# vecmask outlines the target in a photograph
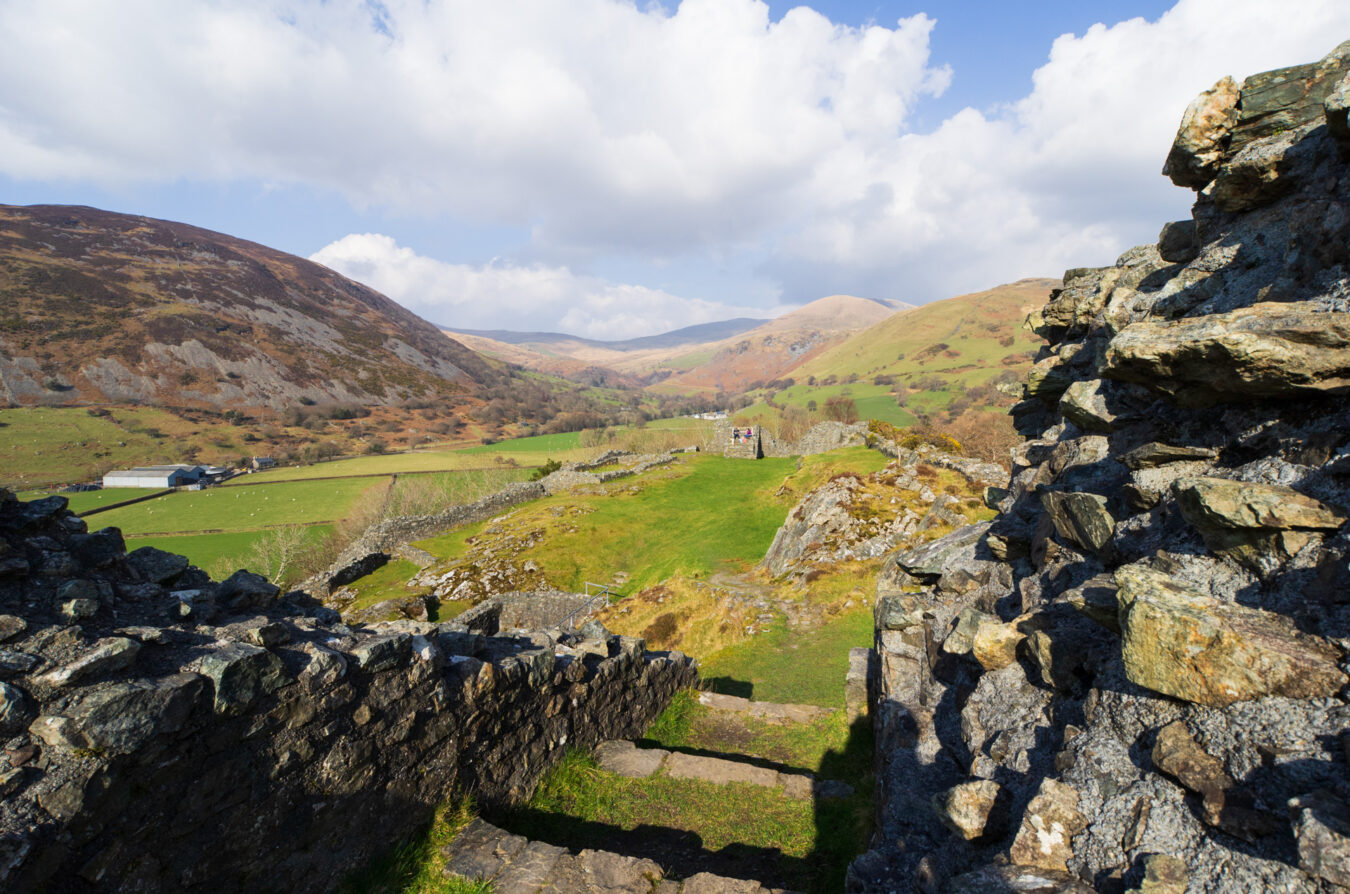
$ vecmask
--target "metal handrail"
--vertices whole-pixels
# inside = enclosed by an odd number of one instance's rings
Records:
[[[597,609],[597,603],[603,604],[607,603],[611,594],[610,586],[585,581],[585,594],[587,601],[570,612],[557,626],[561,630],[572,629],[569,625],[580,614],[584,613],[588,615]],[[598,592],[592,595],[591,590],[593,586]]]

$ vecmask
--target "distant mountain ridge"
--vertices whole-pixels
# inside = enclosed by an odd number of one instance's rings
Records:
[[[281,409],[299,403],[393,404],[410,399],[460,400],[503,375],[481,357],[383,295],[318,264],[258,244],[186,224],[78,206],[0,206],[0,401],[10,405],[112,403]]]
[[[480,353],[539,371],[570,376],[591,375],[597,368],[644,381],[661,380],[661,390],[674,393],[734,392],[781,375],[814,353],[913,305],[897,301],[835,295],[819,299],[771,320],[742,318],[697,325],[654,336],[614,342],[597,341],[562,334],[448,329],[447,333]]]
[[[734,318],[727,320],[693,325],[655,335],[622,340],[599,340],[555,332],[521,332],[510,330],[479,330],[444,327],[445,332],[473,336],[516,345],[541,344],[554,344],[571,342],[618,351],[631,351],[713,341],[731,337],[769,322],[769,319]]]

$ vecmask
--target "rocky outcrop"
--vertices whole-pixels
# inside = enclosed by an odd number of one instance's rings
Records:
[[[1032,323],[1048,340],[1013,417],[1027,441],[1013,451],[1012,479],[993,522],[956,531],[924,548],[890,555],[878,589],[870,710],[877,741],[878,831],[871,850],[850,869],[849,891],[1330,891],[1350,877],[1350,770],[1344,743],[1350,740],[1350,396],[1350,172],[1344,109],[1350,104],[1349,42],[1318,63],[1220,83],[1188,108],[1165,169],[1175,182],[1199,191],[1191,222],[1164,226],[1158,245],[1129,250],[1111,267],[1073,269]]]
[[[693,662],[679,653],[645,653],[642,641],[589,628],[585,635],[514,631],[502,636],[503,608],[474,625],[404,622],[363,627],[340,624],[335,613],[299,591],[287,594],[247,571],[218,583],[178,558],[152,549],[127,554],[119,530],[89,531],[59,497],[25,503],[0,490],[0,889],[7,891],[332,891],[340,879],[418,827],[451,795],[468,794],[485,806],[522,800],[565,747],[638,736],[678,689],[697,680]]]

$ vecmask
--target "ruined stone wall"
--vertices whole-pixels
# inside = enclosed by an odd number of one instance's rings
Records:
[[[1350,702],[1350,523],[1350,47],[1348,42],[1319,63],[1219,83],[1188,109],[1166,167],[1174,182],[1198,190],[1192,220],[1164,226],[1158,244],[1132,249],[1110,267],[1070,270],[1033,323],[1048,340],[1013,416],[1027,441],[1014,452],[1013,478],[998,518],[887,558],[878,591],[871,705],[877,744],[878,830],[873,848],[851,866],[849,891],[1328,892],[1350,886]]]
[[[446,797],[467,792],[486,805],[523,798],[566,746],[637,736],[676,691],[697,679],[692,661],[677,653],[644,653],[641,641],[622,637],[481,636],[457,624],[403,623],[351,629],[302,593],[279,597],[276,587],[245,571],[217,583],[179,557],[146,547],[127,554],[117,529],[88,533],[84,522],[65,511],[63,497],[23,504],[0,492],[0,864],[0,889],[7,891],[332,891],[340,878],[417,827]]]

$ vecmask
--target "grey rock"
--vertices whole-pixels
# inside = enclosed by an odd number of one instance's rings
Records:
[[[1218,456],[1218,451],[1212,448],[1168,445],[1160,442],[1150,442],[1126,453],[1120,460],[1131,470],[1140,470],[1177,462],[1190,462],[1212,460]]]
[[[125,541],[120,530],[116,528],[105,528],[95,532],[70,537],[71,550],[83,569],[99,569],[104,568],[126,555]]]
[[[1350,810],[1344,800],[1326,791],[1318,791],[1289,801],[1298,851],[1300,868],[1309,875],[1343,887],[1350,887]]]
[[[0,683],[0,738],[7,738],[17,734],[27,727],[28,723],[32,718],[31,706],[22,689],[10,683]]]
[[[1198,256],[1199,248],[1195,222],[1191,219],[1164,224],[1158,239],[1158,251],[1163,260],[1174,263],[1187,263]]]
[[[245,643],[227,643],[208,652],[200,661],[200,671],[213,682],[214,688],[213,706],[216,714],[229,716],[243,713],[261,696],[283,687],[290,682],[279,659],[266,649]]]
[[[1194,100],[1187,108],[1162,172],[1178,186],[1200,189],[1206,186],[1214,177],[1227,148],[1228,137],[1238,118],[1239,87],[1232,77],[1225,77]]]
[[[89,599],[73,599],[62,603],[61,613],[64,618],[72,622],[78,622],[95,617],[99,610],[100,604],[97,600]]]
[[[1135,383],[1169,396],[1183,406],[1208,406],[1223,400],[1350,392],[1350,315],[1329,313],[1310,301],[1258,305],[1227,312],[1167,322],[1133,322],[1109,342],[1102,372],[1107,377]]]
[[[1106,505],[1106,498],[1094,493],[1043,491],[1041,495],[1041,503],[1053,523],[1056,533],[1070,542],[1085,549],[1095,552],[1103,552],[1109,543],[1114,529],[1115,521]]]
[[[222,604],[235,611],[263,608],[275,601],[280,592],[279,588],[260,575],[241,569],[221,583],[216,597]]]
[[[23,618],[11,615],[0,615],[0,642],[7,641],[27,629],[27,623]]]
[[[1045,778],[1036,795],[1027,806],[1020,827],[1010,851],[1010,858],[1014,864],[1035,867],[1039,869],[1065,871],[1067,862],[1073,855],[1072,839],[1086,828],[1087,821],[1078,808],[1079,794],[1073,787],[1051,778]]]
[[[201,691],[201,678],[194,674],[178,674],[158,680],[120,683],[82,697],[60,715],[43,715],[29,729],[49,746],[56,748],[130,753],[143,747],[156,737],[173,733],[181,729]]]
[[[975,546],[989,529],[989,522],[962,527],[935,541],[894,554],[891,561],[906,572],[922,579],[935,580],[941,576],[948,564],[963,554],[968,554],[973,558]]]
[[[246,634],[249,641],[256,645],[269,649],[288,642],[291,638],[289,630],[285,624],[276,621],[266,623],[258,627],[250,628]]]
[[[1129,565],[1115,571],[1123,642],[1122,655],[1128,679],[1139,685],[1184,700],[1217,707],[1272,694],[1304,699],[1335,694],[1348,680],[1339,668],[1340,651],[1324,639],[1297,631],[1292,623],[1281,615],[1223,602],[1179,584],[1170,575],[1139,565]]]
[[[31,671],[41,663],[41,659],[33,655],[16,651],[0,651],[0,679],[8,678]]]
[[[1094,894],[1093,889],[1066,872],[1014,865],[990,865],[962,875],[949,880],[943,894],[1023,894]]]
[[[145,579],[157,583],[172,583],[187,569],[189,563],[186,557],[147,546],[135,550],[127,554],[127,563]]]
[[[112,637],[98,641],[92,650],[79,658],[43,675],[40,680],[47,685],[58,687],[66,687],[92,678],[109,674],[131,667],[141,648],[141,643],[122,637]]]
[[[983,836],[1002,789],[996,782],[989,780],[977,780],[960,784],[935,795],[932,800],[932,806],[940,821],[964,840],[974,840]]]
[[[372,674],[406,664],[411,656],[411,636],[406,633],[394,633],[374,637],[363,642],[353,649],[351,654],[358,668]]]

